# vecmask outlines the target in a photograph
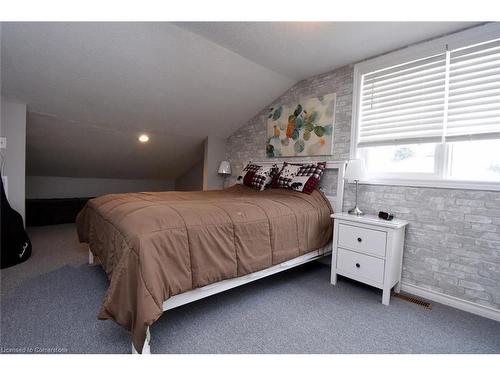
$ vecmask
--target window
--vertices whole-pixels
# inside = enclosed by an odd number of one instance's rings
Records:
[[[393,180],[434,181],[444,186],[448,182],[481,182],[494,183],[500,190],[500,95],[500,25],[490,24],[473,31],[469,30],[450,37],[438,40],[400,52],[358,64],[355,68],[355,100],[353,108],[354,123],[352,141],[353,156],[365,159],[368,171],[374,180]]]
[[[500,140],[493,140],[472,141],[462,142],[454,142],[450,144],[450,165],[449,169],[450,177],[454,179],[463,180],[471,179],[479,181],[496,181],[500,182]]]

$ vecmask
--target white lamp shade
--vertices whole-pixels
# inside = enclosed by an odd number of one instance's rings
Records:
[[[222,175],[230,175],[231,173],[231,167],[229,162],[227,161],[221,161],[218,169],[218,173]]]
[[[353,160],[349,160],[347,166],[345,174],[344,179],[351,181],[356,181],[354,180],[362,181],[367,179],[367,173],[364,161],[363,159],[351,159]]]

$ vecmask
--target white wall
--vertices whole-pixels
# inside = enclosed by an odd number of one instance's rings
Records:
[[[5,157],[5,163],[3,173],[8,179],[8,186],[6,191],[10,205],[25,219],[25,166],[26,144],[26,104],[7,101],[1,99],[1,112],[0,135],[7,138],[7,148],[0,150]]]
[[[93,197],[111,193],[120,193],[146,191],[165,191],[174,190],[174,181],[164,180],[134,179],[116,179],[94,178],[79,178],[48,176],[27,176],[26,185],[26,197],[29,199],[71,198],[80,197]]]
[[[178,177],[175,181],[175,190],[182,191],[199,191],[203,190],[203,178],[204,164],[204,160],[200,160],[199,162],[195,164],[192,168],[183,175]]]
[[[223,188],[223,178],[218,173],[218,168],[221,161],[225,160],[226,139],[214,137],[208,137],[205,141],[203,179],[203,190],[214,190]]]

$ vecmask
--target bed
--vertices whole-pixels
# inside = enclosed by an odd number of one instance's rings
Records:
[[[90,200],[77,217],[77,230],[80,241],[89,244],[89,262],[93,263],[94,257],[98,258],[110,281],[98,318],[112,319],[132,333],[132,352],[149,353],[150,326],[167,310],[322,257],[331,251],[332,224],[330,215],[333,210],[330,200],[318,189],[310,195],[285,189],[270,189],[260,192],[240,184],[223,190],[196,192],[150,192],[106,195]],[[332,205],[341,209],[342,205],[344,162],[328,162],[327,169],[338,169],[337,195]]]

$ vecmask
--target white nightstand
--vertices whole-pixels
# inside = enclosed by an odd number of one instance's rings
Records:
[[[355,216],[344,212],[330,215],[334,220],[331,278],[331,284],[336,285],[338,274],[348,277],[383,290],[382,302],[385,306],[389,304],[391,287],[395,287],[396,292],[400,292],[401,280],[402,262],[406,221],[395,219],[388,221],[380,219],[376,216],[372,215]]]

